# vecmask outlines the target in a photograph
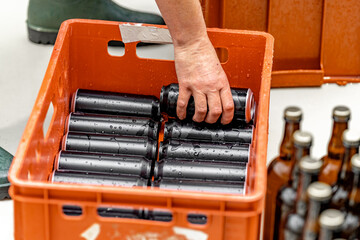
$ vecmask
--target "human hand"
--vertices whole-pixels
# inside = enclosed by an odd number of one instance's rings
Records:
[[[193,117],[193,121],[198,122],[204,121],[208,123],[215,123],[222,113],[221,123],[226,124],[230,123],[234,115],[234,104],[228,80],[226,75],[221,65],[214,48],[207,36],[198,41],[194,41],[190,44],[185,44],[181,46],[175,46],[175,64],[179,85],[179,95],[177,103],[177,114],[180,119],[185,119],[187,106],[190,97],[193,96],[195,104],[195,113]]]

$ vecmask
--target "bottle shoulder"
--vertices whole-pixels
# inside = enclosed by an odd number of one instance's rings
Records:
[[[284,160],[279,157],[278,157],[274,159],[273,160],[269,165],[267,170],[268,172],[268,176],[273,175],[275,175],[281,177],[281,178],[284,177],[288,178],[289,175],[293,164],[292,163],[292,162],[288,160]]]
[[[333,189],[333,195],[331,199],[331,205],[336,208],[344,208],[349,196],[349,191],[341,185],[335,185]]]
[[[295,213],[292,213],[288,215],[286,223],[286,229],[287,229],[295,233],[301,234],[304,226],[304,222],[305,222],[304,218],[299,215]]]
[[[293,205],[296,199],[296,190],[292,188],[289,186],[285,186],[279,191],[278,198],[281,202],[287,205]]]
[[[357,215],[351,212],[346,212],[345,219],[344,223],[342,227],[342,232],[343,232],[348,235],[352,234],[355,231],[360,227],[359,220],[360,222],[360,216]]]

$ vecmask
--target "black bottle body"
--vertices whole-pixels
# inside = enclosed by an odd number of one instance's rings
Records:
[[[122,115],[150,117],[154,119],[160,119],[160,105],[159,101],[156,97],[152,96],[139,95],[131,94],[108,92],[90,90],[78,89],[73,97],[71,109],[73,113],[74,112],[96,113],[103,114]]]

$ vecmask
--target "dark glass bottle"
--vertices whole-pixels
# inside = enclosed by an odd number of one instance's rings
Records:
[[[267,175],[267,179],[266,200],[265,207],[264,226],[268,226],[264,228],[264,240],[271,240],[273,237],[274,225],[276,202],[276,197],[279,189],[289,181],[291,169],[294,162],[294,158],[292,158],[293,152],[293,139],[292,137],[294,132],[300,129],[300,124],[302,117],[302,112],[300,108],[296,107],[289,107],[285,109],[284,114],[285,126],[283,138],[280,147],[280,152],[279,156],[272,160],[268,168]]]
[[[284,185],[278,193],[276,199],[275,221],[274,228],[274,239],[279,239],[279,236],[283,236],[283,226],[279,226],[282,222],[283,224],[286,217],[295,207],[296,193],[299,181],[299,177],[300,173],[299,166],[300,160],[304,157],[310,155],[310,150],[312,143],[312,135],[306,132],[296,131],[293,135],[294,147],[293,161],[294,162],[293,166],[291,170],[290,179],[288,183]]]
[[[62,150],[72,151],[89,152],[93,153],[116,154],[132,155],[143,156],[148,159],[152,160],[157,158],[157,141],[155,140],[144,137],[128,136],[122,136],[104,135],[81,133],[74,133],[68,132],[63,138],[62,146]]]
[[[320,214],[323,210],[327,209],[331,198],[332,192],[330,185],[323,183],[319,182],[315,182],[310,185],[307,191],[308,201],[309,203],[305,221],[302,239],[307,240],[317,240],[319,232],[319,228],[320,228],[318,219]]]
[[[120,186],[131,187],[135,186],[146,187],[148,184],[148,180],[143,178],[125,175],[114,175],[93,173],[75,172],[71,172],[57,171],[55,170],[50,177],[50,182],[67,183],[85,184],[92,185],[99,185]]]
[[[60,151],[57,156],[55,160],[54,166],[55,170],[69,172],[95,173],[113,175],[123,175],[141,177],[146,179],[150,179],[151,167],[152,162],[144,157],[138,156],[131,156],[104,154],[99,154],[80,152],[74,152]]]
[[[318,181],[319,173],[323,165],[322,160],[314,159],[309,156],[302,158],[299,165],[300,169],[300,177],[299,186],[297,190],[296,197],[296,205],[295,209],[289,215],[284,218],[284,222],[280,222],[280,229],[284,229],[283,234],[279,235],[279,239],[301,239],[303,229],[307,210],[307,190],[310,184],[314,182]]]
[[[152,96],[141,95],[122,93],[108,92],[96,91],[92,90],[78,89],[74,94],[72,99],[71,108],[71,112],[80,112],[102,114],[122,115],[150,117],[154,119],[160,119],[160,102],[156,97]]]
[[[233,124],[223,125],[217,124],[195,123],[185,121],[173,120],[169,119],[165,124],[164,131],[164,141],[171,139],[183,140],[192,141],[192,140],[197,141],[225,142],[235,142],[245,144],[251,144],[253,137],[253,125]]]
[[[245,194],[246,190],[246,187],[243,182],[216,181],[208,181],[196,179],[161,179],[152,181],[151,185],[153,188],[168,189],[183,191],[206,192],[220,193],[229,194]]]
[[[160,142],[159,153],[159,159],[187,159],[209,161],[215,160],[225,162],[247,163],[251,154],[251,148],[248,144],[228,143],[193,141],[173,140],[171,139],[164,142]]]
[[[143,136],[151,138],[157,140],[160,126],[160,123],[153,120],[153,119],[145,117],[122,116],[108,115],[93,114],[79,113],[70,113],[66,121],[65,126],[65,132],[81,132],[99,134],[104,134],[126,136]]]
[[[333,128],[331,137],[328,146],[328,154],[321,159],[324,161],[324,166],[321,172],[319,177],[320,181],[328,183],[332,186],[336,183],[339,171],[340,171],[343,156],[345,149],[342,142],[342,135],[344,131],[348,128],[348,122],[350,119],[350,109],[344,106],[338,106],[333,109]]]
[[[249,123],[254,119],[256,106],[253,93],[251,89],[233,88],[231,90],[232,96],[234,103],[234,115],[233,122],[240,121]],[[170,85],[162,87],[160,95],[160,108],[162,112],[166,112],[169,116],[173,117],[177,117],[176,111],[178,95],[179,95],[179,84],[170,84]],[[195,105],[193,97],[190,97],[187,107],[187,112],[186,114],[187,118],[192,118],[195,112]]]
[[[318,240],[333,240],[334,238],[341,237],[341,230],[345,220],[344,215],[341,211],[334,209],[327,209],[320,214],[319,221],[320,229],[319,236]]]
[[[360,222],[359,224],[360,218],[360,155],[356,153],[351,160],[352,170],[354,174],[352,188],[350,192],[349,199],[347,203],[346,212],[346,216],[344,226],[343,225],[342,237],[348,239],[360,239]]]
[[[343,156],[342,166],[338,176],[338,182],[334,185],[333,190],[334,193],[331,202],[331,207],[335,209],[339,209],[340,210],[345,211],[345,205],[347,201],[352,187],[353,179],[353,173],[351,169],[351,159],[354,155],[358,153],[359,149],[359,136],[357,133],[350,130],[345,130],[342,137],[343,144],[345,148],[344,157]]]
[[[186,179],[194,179],[205,180],[222,181],[241,182],[245,182],[247,171],[247,165],[243,163],[236,164],[232,163],[220,162],[210,162],[198,161],[175,159],[162,159],[161,161],[155,162],[154,171],[154,180],[163,179],[177,179],[181,180]]]

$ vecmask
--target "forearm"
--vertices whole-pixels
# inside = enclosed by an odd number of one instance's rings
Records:
[[[195,103],[195,113],[192,119],[197,122],[205,121],[209,123],[215,123],[222,113],[221,122],[226,125],[232,120],[234,112],[234,106],[228,81],[225,73],[222,68],[213,46],[208,37],[199,0],[156,0],[158,6],[167,25],[173,40],[175,57],[175,65],[179,86],[179,94],[177,102],[177,116],[183,120],[186,116],[187,105],[190,97],[193,96]]]
[[[207,38],[206,27],[203,17],[201,8],[200,4],[198,0],[156,0],[158,6],[167,25],[171,35],[173,39],[174,47],[180,47],[186,45],[191,44],[200,40]]]

